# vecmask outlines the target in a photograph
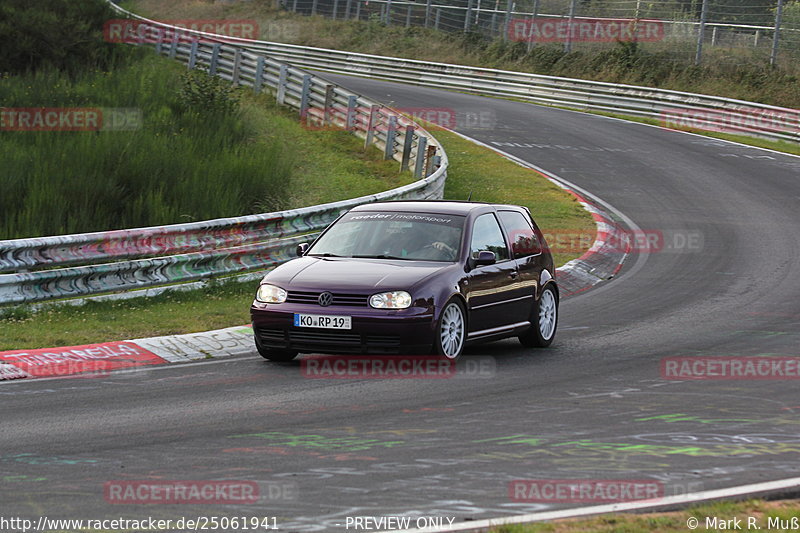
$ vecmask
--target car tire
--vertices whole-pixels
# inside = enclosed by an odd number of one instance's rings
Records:
[[[293,360],[298,354],[298,352],[289,350],[268,348],[262,346],[256,338],[255,344],[258,352],[263,358],[271,361],[280,362],[287,362]]]
[[[541,297],[534,303],[531,315],[531,326],[528,331],[518,337],[521,344],[527,347],[547,347],[553,342],[556,333],[558,318],[558,296],[555,289],[551,283],[543,289]]]
[[[462,303],[457,299],[451,299],[445,306],[442,312],[437,325],[435,335],[434,354],[452,361],[458,360],[461,356],[466,338],[466,332],[467,322],[465,309]]]

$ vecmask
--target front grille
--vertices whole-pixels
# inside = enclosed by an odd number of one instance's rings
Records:
[[[332,305],[337,306],[358,306],[363,307],[367,306],[368,300],[368,296],[364,295],[350,294],[333,293]],[[289,291],[287,297],[287,302],[291,303],[295,303],[319,305],[317,300],[322,292]]]
[[[292,344],[309,344],[311,343],[319,345],[355,345],[360,346],[361,342],[361,335],[339,331],[311,331],[289,330],[289,339]]]
[[[256,328],[256,332],[262,345],[272,348],[282,348],[340,353],[371,353],[394,354],[399,353],[401,341],[399,336],[363,335],[349,331],[309,329],[310,330],[292,329],[285,330],[280,329]]]

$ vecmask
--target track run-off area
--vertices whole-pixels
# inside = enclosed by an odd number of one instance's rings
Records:
[[[577,498],[532,498],[511,488],[519,480],[636,480],[652,483],[661,498],[800,476],[800,391],[791,376],[741,376],[737,379],[677,379],[664,370],[676,358],[798,357],[800,344],[800,213],[800,158],[637,123],[520,103],[328,74],[333,82],[396,107],[455,110],[458,132],[569,182],[606,202],[646,234],[661,234],[660,246],[631,254],[616,278],[562,301],[558,337],[550,350],[529,350],[511,340],[469,348],[462,371],[450,379],[307,379],[299,363],[267,363],[255,352],[223,359],[123,371],[90,378],[20,380],[0,384],[4,412],[0,444],[2,515],[75,518],[220,516],[273,517],[284,531],[345,531],[350,517],[404,516],[442,518],[444,524],[578,507],[590,504]],[[120,502],[112,490],[133,481],[170,482],[176,480],[232,480],[257,486],[255,499],[199,504]]]

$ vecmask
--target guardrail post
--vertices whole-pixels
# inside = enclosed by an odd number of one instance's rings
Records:
[[[292,11],[296,13],[297,11],[297,6],[298,0],[293,0]]]
[[[702,61],[702,55],[704,36],[708,10],[708,0],[703,0],[702,5],[700,22],[698,32],[697,46],[695,60],[695,65],[699,65]]]
[[[188,69],[191,70],[196,67],[198,48],[199,44],[197,40],[192,40],[189,58],[188,63]]]
[[[426,4],[425,17],[425,27],[427,28],[429,27],[431,11],[432,4],[432,0],[427,0]]]
[[[715,26],[712,28],[712,32],[711,45],[715,47],[718,43],[718,28],[719,27]]]
[[[237,47],[234,54],[234,61],[232,75],[232,85],[237,86],[239,85],[240,74],[241,62],[242,58],[241,53],[241,49]]]
[[[276,101],[279,105],[283,105],[285,102],[285,97],[287,78],[288,70],[286,65],[280,65],[279,72],[279,76],[276,93]]]
[[[415,127],[412,125],[407,125],[405,129],[405,133],[402,157],[401,164],[401,172],[408,170],[409,166],[411,153],[413,146],[414,135]]]
[[[155,44],[155,52],[157,55],[161,55],[164,36],[163,28],[157,27],[159,28],[154,28],[154,32],[156,33],[157,37]]]
[[[570,7],[568,23],[567,36],[564,45],[564,52],[569,54],[572,50],[572,40],[571,35],[575,17],[577,0],[571,0]]]
[[[464,26],[463,30],[466,34],[469,30],[471,19],[471,15],[473,7],[473,0],[468,0],[466,12],[465,13]]]
[[[387,0],[385,6],[385,23],[387,26],[391,24],[391,10],[392,0]]]
[[[361,7],[362,3],[361,0],[356,0],[357,4],[356,5],[356,19],[359,20],[361,19]]]
[[[355,128],[355,117],[357,102],[357,96],[351,94],[348,98],[348,105],[345,124],[346,131],[353,131]]]
[[[214,43],[212,49],[212,53],[209,65],[208,73],[212,76],[216,74],[219,55],[221,47],[220,43]]]
[[[432,145],[427,147],[425,159],[425,177],[426,177],[433,173],[434,160],[436,155],[437,147]]]
[[[384,159],[388,160],[393,158],[394,150],[394,144],[396,136],[397,122],[397,116],[390,116],[387,127],[386,138],[386,144],[384,152]]]
[[[307,74],[303,76],[303,82],[301,92],[300,107],[299,111],[301,120],[305,119],[307,117],[308,109],[308,104],[309,100],[312,76]]]
[[[255,76],[254,81],[254,91],[257,95],[261,92],[261,88],[263,84],[263,78],[265,67],[265,58],[261,55],[257,60]]]
[[[333,4],[332,19],[335,20],[336,20],[338,11],[339,1],[340,0],[334,0]]]
[[[412,4],[407,5],[407,10],[405,27],[408,28],[411,26]]]
[[[374,104],[370,106],[370,111],[366,131],[365,146],[364,144],[365,149],[371,145],[373,141],[374,135],[374,129],[375,129],[378,116],[379,105]]]
[[[531,25],[530,31],[527,37],[527,51],[531,52],[534,47],[536,46],[537,42],[534,36],[533,27],[532,27],[536,20],[538,15],[539,6],[540,0],[534,0],[533,7],[532,18],[530,19]]]
[[[784,0],[778,0],[777,8],[776,9],[775,26],[772,46],[770,58],[770,64],[775,66],[779,47],[783,10]]]
[[[331,122],[331,114],[333,102],[334,90],[334,85],[330,84],[326,84],[325,89],[325,97],[323,115],[323,127],[329,126]]]
[[[509,28],[511,19],[512,3],[513,0],[507,0],[507,4],[505,18],[504,23],[503,36],[503,40],[506,41],[508,40]]]
[[[176,57],[178,42],[178,37],[179,36],[175,35],[171,43],[169,51],[168,56],[170,59],[174,59]]]
[[[351,10],[352,0],[347,0],[346,4],[345,13],[345,20],[349,20],[351,16]]]
[[[311,16],[316,15],[317,10],[318,0],[314,0],[312,1]]]
[[[434,29],[439,31],[440,20],[441,10],[437,8],[436,10],[435,19]]]
[[[758,48],[760,39],[760,30],[756,30],[754,36],[754,48]]]
[[[415,178],[421,178],[423,172],[425,159],[427,142],[427,137],[423,136],[418,137],[418,142],[414,174]]]

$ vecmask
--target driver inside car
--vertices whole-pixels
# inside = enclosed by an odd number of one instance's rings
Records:
[[[435,235],[433,238],[439,240],[431,240],[432,236],[412,230],[407,232],[403,237],[405,238],[400,254],[400,257],[423,260],[452,261],[456,260],[456,248],[444,241],[453,239],[448,239],[443,235]]]

